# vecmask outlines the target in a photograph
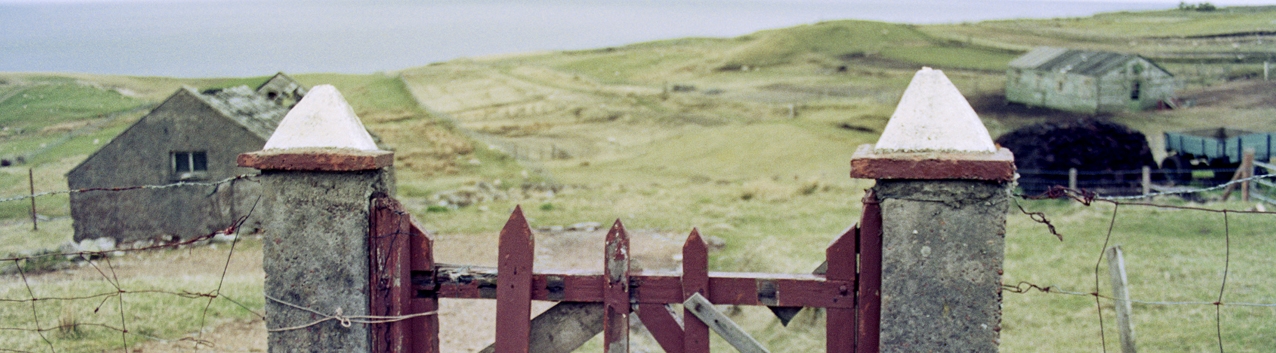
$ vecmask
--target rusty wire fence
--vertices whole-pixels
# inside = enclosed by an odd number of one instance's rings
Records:
[[[260,295],[260,285],[235,292],[226,289],[227,275],[236,261],[235,253],[251,238],[242,236],[240,226],[252,216],[252,211],[218,231],[139,246],[66,252],[56,250],[0,255],[0,279],[0,352],[119,351],[134,352],[142,341],[172,342],[192,350],[221,351],[218,343],[204,335],[225,318],[264,318],[263,308],[267,299]],[[1180,201],[1177,196],[1215,193],[1232,184],[1275,178],[1271,175],[1259,175],[1208,188],[1132,196],[1104,196],[1085,190],[1056,186],[1039,195],[1018,195],[1023,204],[1046,199],[1062,200],[1085,207],[1108,204],[1112,211],[1101,221],[1096,220],[1096,248],[1075,255],[1098,259],[1085,269],[1087,285],[1064,286],[1042,281],[1007,281],[1002,291],[1012,294],[1093,298],[1091,323],[1097,323],[1098,348],[1104,351],[1119,351],[1113,327],[1120,325],[1110,318],[1119,299],[1104,285],[1108,279],[1103,267],[1119,223],[1130,221],[1122,216],[1140,209],[1174,210],[1181,213],[1215,216],[1222,233],[1205,241],[1218,242],[1220,262],[1211,279],[1217,288],[1209,296],[1188,300],[1170,300],[1135,291],[1127,301],[1140,310],[1170,307],[1203,307],[1213,309],[1213,320],[1207,323],[1213,331],[1214,343],[1219,352],[1262,351],[1245,343],[1229,340],[1232,327],[1224,314],[1228,310],[1260,310],[1252,320],[1276,322],[1276,293],[1239,293],[1232,277],[1238,216],[1260,217],[1255,224],[1264,229],[1248,229],[1245,234],[1276,234],[1276,213],[1260,207],[1240,209],[1226,207],[1237,204],[1202,204]],[[121,264],[140,254],[189,253],[197,251],[217,261],[187,264],[170,255],[155,266],[178,267],[186,265],[211,266],[214,275],[205,280],[159,277],[167,284],[135,279],[146,274],[121,274]],[[255,176],[245,175],[212,182],[66,190],[0,198],[0,202],[20,202],[52,195],[86,192],[113,192],[193,186],[211,187]],[[1061,229],[1051,214],[1020,205],[1017,211],[1063,242],[1070,229]],[[51,277],[61,270],[48,264],[72,261],[79,276]],[[1266,277],[1251,279],[1264,283],[1248,287],[1262,289],[1276,282],[1276,273],[1267,270]],[[158,321],[178,323],[188,321],[189,325],[174,325],[173,329],[153,328],[139,321]],[[1272,338],[1276,329],[1259,325],[1269,332],[1244,332],[1240,335]],[[338,314],[316,313],[321,320],[350,320]],[[1245,263],[1250,267],[1276,268],[1276,259],[1267,263]],[[368,317],[374,320],[362,324],[405,319],[400,317]],[[226,239],[222,248],[211,246],[217,238]],[[1177,287],[1171,280],[1161,284],[1170,291]],[[1246,294],[1241,301],[1228,299],[1238,294]],[[1144,330],[1145,337],[1158,335]],[[75,284],[92,281],[95,285]]]
[[[1017,212],[1062,242],[1079,242],[1077,252],[1060,257],[1094,259],[1091,266],[1056,272],[1086,273],[1083,277],[1042,279],[1038,281],[1014,280],[1009,272],[1004,278],[1003,292],[1024,295],[1052,295],[1093,298],[1090,319],[1069,323],[1097,336],[1097,347],[1083,347],[1104,352],[1133,352],[1144,341],[1183,340],[1178,342],[1158,342],[1152,350],[1194,351],[1205,348],[1190,342],[1182,327],[1208,328],[1212,349],[1221,352],[1270,351],[1276,344],[1276,328],[1271,325],[1276,320],[1276,273],[1276,262],[1269,247],[1254,244],[1271,244],[1270,237],[1276,234],[1276,212],[1267,210],[1263,203],[1199,203],[1190,200],[1209,199],[1230,186],[1276,177],[1272,175],[1259,175],[1203,188],[1129,196],[1105,196],[1086,189],[1054,185],[1041,194],[1016,195]],[[1151,279],[1156,274],[1143,274],[1143,281],[1129,281],[1117,237],[1142,244],[1148,255],[1141,259],[1142,270],[1180,267],[1188,276],[1175,275]],[[1170,243],[1171,239],[1210,244],[1198,244],[1186,257],[1211,258],[1216,267],[1184,269],[1198,263],[1176,263],[1177,255],[1168,253],[1182,249]],[[1176,317],[1171,314],[1176,307],[1212,308],[1212,319],[1202,323],[1199,317]],[[1074,209],[1098,206],[1109,205],[1111,210],[1091,210],[1090,215],[1104,215],[1078,222]],[[1255,269],[1239,284],[1234,277],[1239,262],[1246,268]],[[1175,234],[1200,232],[1213,227],[1221,228],[1221,234],[1192,234],[1187,237]],[[1247,238],[1245,244],[1237,245],[1238,232]],[[1240,216],[1257,217],[1244,222],[1237,222]],[[1213,283],[1213,290],[1204,291],[1199,287]],[[1136,330],[1133,321],[1141,321],[1144,329]],[[1147,315],[1146,320],[1130,320],[1132,316]],[[1237,257],[1238,249],[1252,256]],[[1051,220],[1062,217],[1074,218],[1066,221]],[[1054,205],[1034,204],[1036,200]],[[1053,283],[1070,282],[1072,286]],[[1164,321],[1180,321],[1170,325]]]
[[[205,234],[186,234],[141,241],[107,245],[87,239],[83,248],[72,241],[53,249],[31,249],[0,255],[0,352],[120,351],[139,352],[138,344],[144,341],[165,342],[195,350],[216,348],[218,343],[204,337],[210,328],[230,317],[264,318],[260,285],[237,283],[238,291],[227,291],[227,280],[236,252],[244,246],[245,237],[240,228],[257,207],[216,231]],[[173,184],[63,190],[0,198],[0,202],[22,202],[55,195],[95,192],[123,192],[132,190],[195,187],[216,187],[256,175],[243,175],[211,182],[181,182]],[[178,270],[183,268],[209,274],[202,277]],[[8,234],[9,237],[38,236],[33,232],[29,234]],[[54,233],[70,241],[71,235]]]

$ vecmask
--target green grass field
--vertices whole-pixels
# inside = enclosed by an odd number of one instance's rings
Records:
[[[304,85],[334,84],[384,146],[395,150],[398,196],[428,229],[446,236],[476,236],[497,232],[515,205],[522,205],[534,228],[622,219],[628,228],[682,234],[696,228],[727,243],[709,259],[712,270],[806,273],[821,262],[827,242],[860,217],[860,198],[872,182],[847,177],[849,156],[859,144],[875,142],[914,71],[924,65],[939,68],[973,101],[999,95],[1005,63],[1038,44],[1125,51],[1172,59],[1179,52],[1276,52],[1276,41],[1180,38],[1274,29],[1272,8],[1223,9],[1212,13],[1176,10],[1096,15],[1092,17],[917,26],[864,21],[829,21],[729,38],[673,39],[612,48],[455,60],[382,75],[293,74]],[[1095,266],[1105,241],[1124,247],[1132,297],[1141,301],[1217,301],[1227,255],[1227,303],[1275,303],[1270,215],[1228,215],[1226,234],[1222,214],[1121,206],[1111,239],[1106,238],[1113,207],[1102,203],[1087,207],[1058,201],[1019,201],[1027,210],[1044,212],[1065,236],[1062,242],[1016,209],[1008,215],[1004,282],[1024,282],[1084,293],[1095,291]],[[0,157],[26,156],[26,164],[0,168],[0,197],[27,194],[27,168],[34,170],[37,192],[66,189],[64,173],[145,113],[145,109],[184,85],[205,88],[260,84],[267,77],[192,79],[79,75],[0,74],[0,153]],[[1155,152],[1162,132],[1225,125],[1267,131],[1276,120],[1276,108],[1262,101],[1261,84],[1237,79],[1255,63],[1170,63],[1165,66],[1186,82],[1185,94],[1228,98],[1191,109],[1124,113],[1106,117],[1146,133]],[[1093,297],[1034,292],[1005,294],[1001,344],[1006,352],[1101,351],[1099,320]],[[226,246],[121,257],[126,288],[208,292],[219,278]],[[1217,349],[1214,305],[1133,305],[1139,348],[1149,351],[1193,352]],[[27,201],[0,203],[0,256],[52,249],[71,238],[66,195],[38,199],[39,214],[51,217],[31,232]],[[199,336],[200,299],[138,294],[123,297],[135,342]],[[763,308],[740,308],[731,315],[774,352],[806,352],[823,350],[823,315],[808,309],[785,328]],[[1223,342],[1228,352],[1276,351],[1276,307],[1222,306]],[[103,301],[41,301],[36,310],[44,328],[62,322],[119,324],[117,300]],[[259,243],[250,240],[237,253],[223,292],[258,312],[262,309]],[[100,274],[83,267],[42,274],[31,286],[39,297],[113,290]],[[47,331],[57,351],[86,352],[113,349],[121,342],[118,332],[87,327],[79,331]],[[435,207],[431,195],[479,183],[498,185],[516,197],[453,209]],[[0,287],[0,300],[0,326],[33,327],[24,282],[7,278]],[[1049,118],[996,113],[981,116],[994,135]],[[224,300],[214,301],[206,331],[220,323],[249,320],[255,315]],[[42,337],[24,332],[0,335],[0,348],[30,351],[48,349]],[[1111,302],[1103,299],[1104,333],[1110,350],[1118,345]],[[561,186],[553,196],[517,190],[541,183]],[[1206,208],[1250,209],[1253,204],[1215,202]],[[1109,293],[1105,264],[1100,264],[1099,293]],[[548,147],[567,152],[565,158],[544,158]],[[732,349],[715,337],[714,351]],[[582,351],[602,350],[596,339]],[[174,270],[166,262],[200,269]]]

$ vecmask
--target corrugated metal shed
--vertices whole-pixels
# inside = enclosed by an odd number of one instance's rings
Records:
[[[1028,53],[1010,62],[1009,67],[1014,68],[1077,74],[1089,76],[1097,76],[1122,65],[1138,55],[1096,51],[1089,51],[1050,47],[1037,47]]]
[[[1046,47],[1037,47],[1024,55],[1008,63],[1011,68],[1028,69],[1034,69],[1062,54],[1066,53],[1068,49],[1064,48]]]

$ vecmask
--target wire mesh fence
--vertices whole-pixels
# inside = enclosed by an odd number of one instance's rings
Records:
[[[1147,195],[1106,195],[1087,190],[1055,185],[1040,194],[1018,195],[1019,211],[1061,241],[1077,243],[1066,256],[1096,259],[1091,267],[1070,269],[1057,272],[1084,274],[1079,277],[1020,280],[1007,279],[1002,291],[1015,294],[1049,294],[1093,299],[1090,313],[1073,312],[1078,316],[1087,315],[1090,319],[1070,323],[1097,335],[1099,350],[1129,351],[1124,347],[1117,349],[1117,331],[1123,344],[1127,334],[1133,346],[1134,324],[1119,323],[1122,296],[1114,295],[1117,284],[1107,285],[1110,275],[1103,265],[1112,261],[1104,256],[1121,239],[1140,247],[1131,251],[1149,254],[1133,266],[1136,275],[1128,301],[1134,308],[1134,316],[1145,315],[1139,337],[1146,337],[1153,347],[1194,351],[1203,347],[1189,347],[1192,341],[1186,331],[1195,331],[1199,339],[1201,327],[1209,327],[1215,350],[1220,352],[1267,351],[1273,348],[1270,338],[1273,332],[1270,324],[1276,317],[1276,300],[1269,288],[1276,279],[1269,270],[1273,264],[1267,244],[1276,220],[1276,214],[1261,205],[1237,209],[1235,204],[1199,204],[1178,198],[1220,191],[1242,183],[1271,180],[1275,176],[1259,175],[1207,187],[1154,193]],[[1022,205],[1039,200],[1062,200],[1089,208],[1105,204],[1111,209],[1086,214],[1107,213],[1106,217],[1090,217],[1087,226],[1068,221],[1079,229],[1062,229],[1046,212],[1031,211]],[[1210,320],[1202,320],[1201,312],[1174,308],[1208,308],[1212,313]],[[1062,217],[1078,217],[1067,209],[1051,208]],[[1031,273],[1007,273],[1008,278],[1033,278]],[[1063,233],[1078,231],[1066,239]]]
[[[265,332],[300,330],[332,320],[343,326],[386,324],[433,313],[397,316],[344,315],[341,309],[313,307],[263,295],[262,234],[255,234],[245,225],[260,214],[261,197],[257,197],[248,211],[214,232],[148,238],[143,241],[116,241],[111,238],[130,239],[130,235],[120,234],[77,242],[69,241],[56,248],[32,249],[0,255],[0,325],[0,352],[118,351],[122,352],[211,351],[259,352],[265,349]],[[214,188],[243,179],[257,179],[256,174],[235,176],[217,181],[59,190],[0,198],[0,203],[20,202],[59,195],[82,193],[113,193],[193,187]],[[312,314],[313,323],[264,330],[266,301]],[[219,331],[222,325],[246,322],[252,327]],[[56,234],[70,239],[71,234]]]
[[[50,250],[0,256],[0,267],[11,269],[0,289],[0,352],[47,352],[117,349],[132,352],[144,341],[168,342],[195,350],[223,351],[228,343],[207,336],[215,326],[234,320],[261,320],[267,299],[261,293],[260,242],[239,228],[253,215],[253,211],[213,233],[195,234],[142,246],[69,251]],[[1104,285],[1103,254],[1118,238],[1146,237],[1146,233],[1128,234],[1118,224],[1134,223],[1133,229],[1161,222],[1155,218],[1145,219],[1147,209],[1174,211],[1158,216],[1180,218],[1203,214],[1201,223],[1214,222],[1222,232],[1206,238],[1195,256],[1215,252],[1218,263],[1169,264],[1186,268],[1194,282],[1210,282],[1209,297],[1197,290],[1176,295],[1182,281],[1177,277],[1145,281],[1143,285],[1134,285],[1131,302],[1138,311],[1168,311],[1160,308],[1205,308],[1213,312],[1213,320],[1192,323],[1212,327],[1216,349],[1222,352],[1261,351],[1252,344],[1252,337],[1273,334],[1271,325],[1239,325],[1235,322],[1273,322],[1276,315],[1276,299],[1266,290],[1275,280],[1268,269],[1273,265],[1262,247],[1250,249],[1259,235],[1269,235],[1276,213],[1259,208],[1225,208],[1234,204],[1201,204],[1179,201],[1177,197],[1214,193],[1243,182],[1272,181],[1273,175],[1259,175],[1203,188],[1156,192],[1146,195],[1112,195],[1054,185],[1041,194],[1018,196],[1024,204],[1047,199],[1062,200],[1089,207],[1104,205],[1112,208],[1104,219],[1087,219],[1095,227],[1093,249],[1082,249],[1070,255],[1094,257],[1093,267],[1084,268],[1084,278],[1058,279],[1026,278],[1008,270],[1004,292],[1026,295],[1046,295],[1092,299],[1089,321],[1100,326],[1096,331],[1100,347],[1106,352],[1113,337],[1112,304],[1117,300]],[[256,176],[246,175],[210,182],[67,190],[0,198],[0,202],[21,202],[34,197],[85,192],[113,192],[193,186],[214,186]],[[347,317],[338,312],[291,303],[281,303],[315,313],[316,320],[372,324],[404,319],[396,317]],[[1075,236],[1063,237],[1073,229],[1061,228],[1047,212],[1030,210],[1031,204],[1018,210],[1064,242],[1077,241]],[[73,263],[71,267],[56,268],[52,263]],[[1162,320],[1165,312],[1147,315]],[[1243,275],[1237,280],[1238,262]],[[1131,247],[1131,253],[1137,254],[1141,248]],[[1242,246],[1234,241],[1243,236]],[[1158,290],[1145,290],[1154,284]]]
[[[230,222],[222,229],[204,234],[189,234],[145,242],[83,241],[84,247],[65,245],[50,249],[29,249],[9,254],[0,254],[0,277],[6,278],[0,286],[0,352],[22,352],[97,351],[108,349],[135,352],[140,341],[167,342],[195,349],[217,347],[205,335],[209,328],[233,318],[263,318],[260,275],[229,275],[237,262],[250,267],[261,259],[236,255],[247,241],[260,243],[241,233],[241,227],[255,211],[255,207],[246,214]],[[123,192],[133,190],[217,186],[256,175],[243,175],[210,182],[182,182],[170,184],[123,187],[72,189],[0,198],[0,202],[17,202],[56,195],[91,192]],[[34,232],[27,236],[45,236]]]

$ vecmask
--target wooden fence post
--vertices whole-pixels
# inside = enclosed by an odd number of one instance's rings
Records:
[[[1151,170],[1150,166],[1142,166],[1142,176],[1141,181],[1142,191],[1142,195],[1151,195]]]
[[[1251,148],[1246,148],[1243,153],[1241,167],[1244,173],[1244,178],[1254,177],[1254,163],[1256,151]],[[1243,181],[1241,187],[1242,202],[1250,202],[1251,181]]]
[[[1070,168],[1068,172],[1068,188],[1072,190],[1077,190],[1078,186],[1078,172],[1077,168]]]
[[[1132,319],[1132,309],[1128,289],[1126,272],[1120,245],[1115,245],[1107,250],[1105,254],[1107,259],[1115,306],[1122,350],[1123,353],[1135,353],[1136,349]]]
[[[1245,148],[1242,154],[1242,160],[1230,181],[1234,181],[1244,179],[1253,176],[1255,150],[1251,148]],[[1242,196],[1242,201],[1249,202],[1249,181],[1241,182]],[[1227,202],[1232,192],[1236,188],[1236,184],[1229,184],[1225,189],[1222,199]]]
[[[29,174],[30,200],[31,206],[30,211],[32,222],[33,227],[33,231],[38,231],[38,224],[36,202],[35,197],[33,177],[33,169],[29,168]]]

